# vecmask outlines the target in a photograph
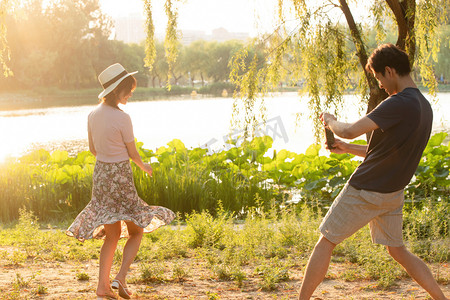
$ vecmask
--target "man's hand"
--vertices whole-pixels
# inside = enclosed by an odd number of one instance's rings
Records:
[[[338,154],[342,154],[346,153],[351,154],[362,157],[365,157],[367,153],[367,145],[363,145],[347,143],[342,141],[342,140],[336,138],[335,141],[336,142],[332,145],[335,149],[330,149],[326,146],[326,142],[325,144],[325,148],[331,152]]]
[[[333,120],[337,120],[337,118],[332,114],[325,112],[323,112],[320,116],[320,118],[326,127],[327,126],[328,126],[330,121]]]
[[[325,144],[325,148],[331,152],[338,154],[348,153],[347,148],[347,146],[348,144],[344,142],[339,139],[335,138],[335,141],[333,145],[331,146],[335,147],[333,149],[329,149],[326,143]]]

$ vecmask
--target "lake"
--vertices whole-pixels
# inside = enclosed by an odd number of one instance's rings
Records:
[[[173,139],[179,139],[189,148],[201,146],[216,151],[226,148],[224,141],[228,139],[230,132],[234,137],[243,133],[230,124],[232,120],[233,98],[203,98],[189,99],[146,101],[130,102],[122,108],[125,112],[129,113],[133,121],[134,133],[137,140],[143,142],[145,148],[154,150],[159,147],[164,146]],[[55,107],[43,109],[37,109],[6,111],[0,111],[0,136],[2,143],[0,150],[0,161],[9,156],[18,156],[35,147],[41,147],[49,149],[68,148],[83,150],[87,150],[87,117],[89,113],[97,104],[95,98],[92,105],[73,107]],[[278,150],[285,149],[298,153],[302,153],[315,141],[312,121],[309,117],[306,98],[302,98],[295,93],[277,93],[265,99],[265,104],[267,108],[267,122],[259,127],[259,132],[272,136],[274,140],[273,148]],[[433,104],[434,114],[433,132],[450,131],[450,93],[440,93],[437,97],[439,101]],[[342,120],[356,120],[362,113],[357,108],[358,97],[351,95],[345,95],[346,102]],[[296,120],[299,113],[299,121]]]

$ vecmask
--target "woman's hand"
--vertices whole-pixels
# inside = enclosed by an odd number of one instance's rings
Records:
[[[142,170],[148,174],[149,176],[153,176],[152,175],[153,170],[150,164],[144,163]]]
[[[136,147],[135,141],[131,141],[133,142],[125,143],[129,156],[137,166],[138,166],[145,172],[150,176],[152,176],[153,169],[152,169],[151,165],[143,162]]]

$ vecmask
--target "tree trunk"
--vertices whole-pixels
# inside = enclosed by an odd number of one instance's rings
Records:
[[[396,45],[402,49],[407,51],[409,55],[410,65],[412,67],[414,63],[414,60],[416,48],[416,42],[414,32],[415,16],[416,8],[416,4],[415,0],[406,0],[402,1],[394,0],[386,0],[386,2],[392,11],[395,17],[398,27],[398,37]]]
[[[365,68],[368,58],[366,47],[362,39],[360,30],[356,24],[352,14],[349,8],[346,0],[339,0],[341,9],[347,21],[353,41],[355,45],[360,64],[364,71],[367,82],[370,90],[369,95],[368,104],[366,112],[367,113],[371,112],[376,106],[388,96],[384,90],[380,89],[376,80],[373,75],[368,72]]]
[[[161,79],[162,78],[158,75],[157,74],[158,84],[161,89],[162,86],[161,81],[162,83]]]
[[[178,85],[178,82],[179,80],[182,76],[182,74],[181,74],[178,76],[177,77],[173,71],[172,73],[172,77],[174,80],[174,84],[177,85]]]

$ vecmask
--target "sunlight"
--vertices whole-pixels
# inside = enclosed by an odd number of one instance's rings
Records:
[[[36,138],[35,136],[28,134],[24,134],[20,132],[20,128],[15,127],[11,127],[11,122],[10,118],[0,118],[0,128],[14,128],[19,130],[9,131],[6,130],[2,132],[2,147],[0,147],[0,163],[4,162],[10,157],[17,157],[23,154]]]
[[[0,148],[0,163],[1,163],[5,162],[8,158],[13,157],[17,157],[24,153],[26,150],[29,143],[29,141],[27,140],[23,140],[21,141],[14,141],[13,143],[9,142],[4,144]],[[12,141],[11,137],[6,137],[7,142],[8,141]]]
[[[8,158],[10,154],[9,154],[7,150],[4,150],[4,148],[0,148],[0,164],[4,162],[5,160],[6,162],[7,156]]]

